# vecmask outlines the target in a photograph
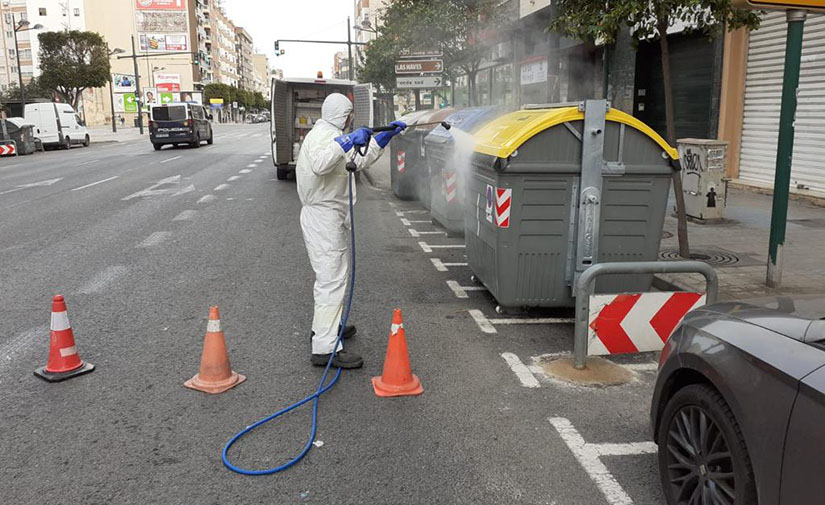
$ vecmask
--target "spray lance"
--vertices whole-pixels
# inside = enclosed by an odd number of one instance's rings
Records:
[[[405,130],[419,127],[435,125],[440,125],[447,130],[451,129],[451,124],[445,121],[431,121],[433,122],[428,122],[412,124],[406,126]],[[347,170],[353,172],[356,168],[354,160],[356,155],[365,156],[367,148],[365,145],[363,148],[355,145],[353,157],[347,163]],[[378,126],[370,129],[374,133],[390,131],[395,130],[398,126],[387,125],[385,126]]]

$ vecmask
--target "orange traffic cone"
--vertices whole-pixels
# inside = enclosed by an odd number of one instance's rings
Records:
[[[35,375],[49,382],[55,382],[65,380],[94,370],[94,365],[81,360],[76,347],[72,329],[69,322],[66,306],[63,295],[56,295],[53,299],[50,329],[50,347],[47,365],[34,370]]]
[[[199,371],[194,377],[184,383],[186,387],[208,393],[221,393],[245,381],[246,377],[233,371],[230,366],[224,333],[221,329],[219,312],[217,306],[211,306]]]
[[[407,396],[416,395],[423,393],[423,388],[418,377],[412,373],[411,368],[402,317],[400,308],[394,310],[392,325],[383,370],[382,377],[373,377],[372,382],[376,395],[380,397]]]

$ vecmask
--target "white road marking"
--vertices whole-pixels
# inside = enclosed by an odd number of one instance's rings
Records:
[[[233,197],[229,197],[225,199],[228,201],[233,201],[234,199]]]
[[[175,217],[172,221],[183,221],[192,220],[197,213],[197,211],[196,210],[188,209],[190,210],[185,210]]]
[[[197,202],[198,204],[203,203],[209,203],[215,200],[216,198],[214,195],[208,194],[200,198]]]
[[[221,191],[226,189],[230,187],[230,186],[231,185],[223,183],[225,184],[221,184],[213,189],[215,190],[213,191]]]
[[[90,164],[91,164],[101,160],[98,159],[93,159],[95,160],[89,160],[85,162],[80,163],[73,166],[73,168],[74,168]]]
[[[556,417],[549,420],[585,471],[594,482],[611,505],[632,505],[633,501],[616,480],[599,458],[602,456],[650,454],[656,452],[657,448],[652,442],[621,444],[590,444],[585,442],[583,438],[567,418]]]
[[[238,172],[241,174],[247,174],[252,172],[252,170],[248,169],[243,169]]]
[[[500,319],[491,319],[489,323],[496,325],[505,325],[528,324],[575,324],[575,318],[502,318]]]
[[[422,236],[423,235],[446,235],[446,232],[442,231],[418,231],[411,228],[408,228],[408,230],[413,237],[418,238]]]
[[[227,182],[231,182],[240,179],[240,176],[234,175],[236,176],[232,176],[227,179]]]
[[[103,183],[113,180],[119,177],[120,176],[114,176],[106,179],[100,180],[80,187],[74,188],[70,191],[78,191],[84,189]]]
[[[448,271],[448,267],[459,266],[467,266],[469,263],[452,262],[454,263],[443,263],[440,259],[436,258],[429,258],[437,270],[443,272]]]
[[[467,291],[486,291],[486,288],[481,286],[463,286],[459,285],[457,281],[450,280],[446,281],[448,287],[453,291],[457,298],[468,298]]]
[[[403,225],[407,226],[411,226],[411,223],[405,218],[401,218],[400,220]]]
[[[191,184],[179,190],[173,194],[172,195],[173,197],[178,196],[185,194],[189,192],[192,192],[196,190],[195,186]]]
[[[399,217],[404,217],[404,214],[416,214],[427,213],[430,211],[424,210],[409,210],[405,211],[396,211],[396,215]]]
[[[54,179],[47,180],[31,183],[15,186],[17,187],[1,192],[0,191],[0,195],[18,191],[29,188],[35,187],[50,186],[64,179],[62,178],[56,178]]]
[[[492,334],[497,333],[497,331],[488,320],[481,311],[476,309],[468,310],[469,313],[481,330],[483,332]]]
[[[182,157],[182,155],[178,155],[180,156],[177,156],[160,161],[160,164],[165,164],[165,163],[173,161]]]
[[[432,224],[432,221],[430,220],[408,220],[408,222],[413,224],[420,223],[425,223]]]
[[[437,249],[459,248],[463,248],[467,247],[463,244],[451,245],[433,245],[425,243],[426,242],[419,241],[418,244],[422,249],[426,253],[432,253],[434,249],[439,248]]]
[[[49,337],[49,328],[46,324],[32,328],[23,332],[0,346],[0,372],[6,366],[12,363],[15,358],[19,357],[26,352],[34,350],[36,344],[40,343],[46,348]],[[41,348],[41,353],[45,350]]]
[[[524,365],[520,359],[513,353],[506,352],[501,354],[501,355],[516,375],[523,386],[530,388],[537,388],[541,386],[538,381],[526,365]]]
[[[254,133],[256,134],[252,134],[251,137],[258,137],[262,135],[262,133]]]
[[[81,287],[78,291],[79,294],[93,294],[101,291],[108,285],[127,272],[127,268],[124,266],[119,265],[108,267],[94,276],[93,278]]]
[[[621,365],[627,369],[635,371],[658,371],[658,363],[635,363],[633,364],[627,364]]]
[[[161,180],[145,189],[132,194],[121,199],[125,202],[134,198],[142,197],[155,196],[167,194],[174,192],[175,188],[170,188],[158,189],[162,186],[169,185],[179,185],[181,180],[181,175],[178,174]]]
[[[256,168],[258,165],[254,163],[252,163],[247,165],[247,168]]]
[[[152,233],[152,234],[139,244],[135,247],[143,248],[152,247],[158,245],[164,241],[172,235],[172,232],[166,231]]]

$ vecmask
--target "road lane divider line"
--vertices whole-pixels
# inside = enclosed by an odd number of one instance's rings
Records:
[[[110,266],[98,273],[90,280],[79,288],[77,292],[79,294],[93,294],[101,291],[110,284],[127,272],[127,267],[120,265]]]
[[[100,161],[99,159],[92,159],[94,160],[89,160],[75,165],[71,168],[75,168],[83,166],[94,163]]]
[[[468,266],[468,263],[455,262],[447,263],[442,262],[439,258],[431,258],[430,259],[437,271],[445,272],[448,271],[448,267],[455,267]]]
[[[446,232],[442,231],[418,231],[414,229],[410,228],[408,228],[409,233],[415,238],[419,238],[423,235],[446,235]]]
[[[258,165],[254,163],[251,163],[247,165],[247,168],[256,168]]]
[[[154,232],[142,242],[135,247],[140,248],[144,248],[153,247],[158,245],[163,242],[171,236],[173,232],[167,231],[162,231],[158,232]]]
[[[101,184],[118,178],[120,176],[114,176],[101,180],[82,186],[71,189],[71,191],[77,191],[81,190]]]
[[[506,361],[510,368],[515,374],[524,387],[533,388],[541,387],[538,381],[527,366],[513,353],[506,352],[501,354],[502,358]]]
[[[252,170],[248,169],[242,169],[238,172],[241,174],[247,174],[252,172]]]
[[[223,183],[214,188],[213,191],[222,191],[229,188],[230,186],[229,184]]]
[[[487,289],[482,286],[464,286],[460,285],[457,281],[451,280],[446,281],[448,286],[454,293],[457,298],[468,298],[467,291],[486,291]]]
[[[197,213],[197,210],[189,209],[183,211],[171,220],[174,221],[185,221],[192,220]]]
[[[227,182],[231,182],[240,179],[240,176],[236,175],[232,176],[227,179]]]
[[[216,198],[214,195],[208,194],[200,198],[197,202],[198,204],[205,203],[209,203],[215,200]]]
[[[633,501],[600,459],[603,456],[652,454],[656,452],[655,444],[651,442],[624,444],[595,444],[587,443],[567,418],[553,417],[548,419],[573,454],[577,461],[602,493],[610,505],[633,505]]]
[[[160,164],[164,164],[168,162],[169,162],[182,158],[182,155],[178,155],[180,156],[177,156],[160,161]]]
[[[434,249],[451,249],[463,248],[467,247],[463,244],[447,245],[437,245],[429,244],[419,240],[418,244],[422,249],[426,253],[432,253]]]

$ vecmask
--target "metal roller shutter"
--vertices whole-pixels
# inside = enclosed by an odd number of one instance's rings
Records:
[[[772,184],[774,180],[787,25],[785,14],[777,12],[765,15],[760,28],[750,34],[747,67],[739,178],[748,181]],[[803,47],[793,160],[791,176],[792,186],[819,191],[825,191],[825,15],[809,14],[804,29]]]

